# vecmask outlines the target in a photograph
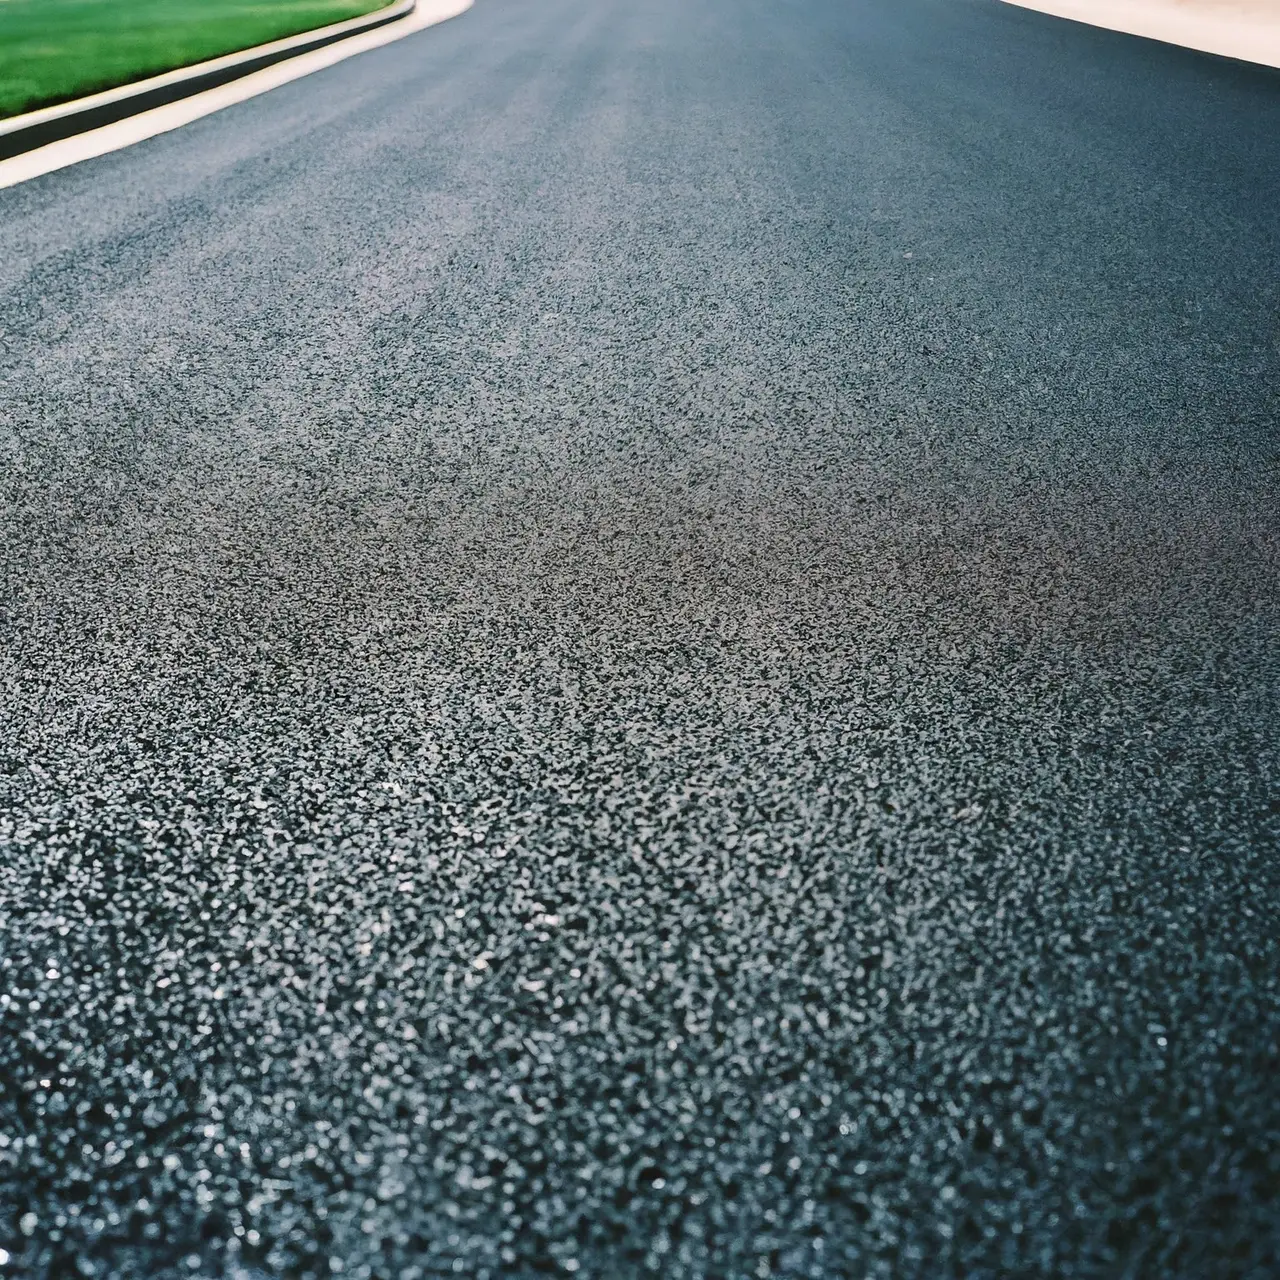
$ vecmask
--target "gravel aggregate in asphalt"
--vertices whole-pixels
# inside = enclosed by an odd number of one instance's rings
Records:
[[[130,149],[0,194],[0,1276],[315,1277],[1250,1277],[1280,1275],[1280,617],[1279,78],[979,0],[482,1],[462,18]]]

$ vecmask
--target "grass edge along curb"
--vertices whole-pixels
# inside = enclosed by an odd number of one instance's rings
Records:
[[[211,89],[296,56],[400,20],[415,11],[417,0],[397,0],[391,5],[367,14],[180,68],[84,97],[0,120],[0,162],[26,152]]]

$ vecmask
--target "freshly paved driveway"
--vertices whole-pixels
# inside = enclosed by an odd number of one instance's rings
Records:
[[[500,1276],[1275,1276],[1280,1235],[1280,572],[1280,77],[977,0],[483,0],[465,17],[124,152],[0,193],[0,561],[5,589],[0,674],[0,1235],[10,1276]]]

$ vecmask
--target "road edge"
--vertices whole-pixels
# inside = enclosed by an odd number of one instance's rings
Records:
[[[1243,16],[1225,18],[1170,5],[1164,0],[1001,0],[1006,4],[1060,18],[1174,45],[1262,67],[1280,68],[1280,15],[1275,21],[1253,20]]]
[[[0,120],[0,161],[193,95],[342,39],[398,21],[412,13],[418,0],[398,0],[374,12],[226,54],[103,91]]]
[[[0,189],[8,188],[66,167],[116,151],[162,133],[171,131],[198,119],[335,64],[357,54],[401,39],[467,11],[474,0],[416,0],[411,12],[369,28],[346,34],[319,47],[293,52],[269,66],[240,75],[231,80],[95,128],[42,145],[0,161]]]

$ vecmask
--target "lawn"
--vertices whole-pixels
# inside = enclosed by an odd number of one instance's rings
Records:
[[[101,90],[285,36],[364,14],[385,6],[387,0],[0,0],[0,118]]]

